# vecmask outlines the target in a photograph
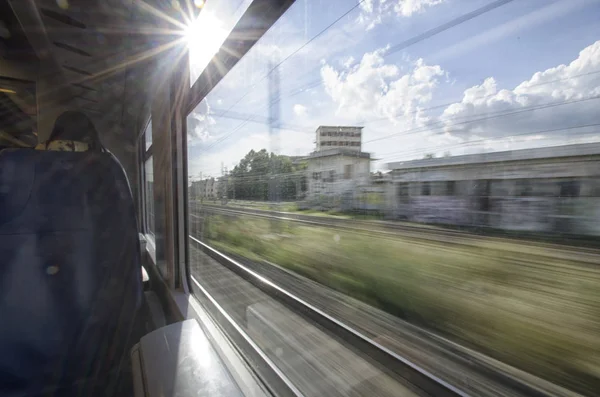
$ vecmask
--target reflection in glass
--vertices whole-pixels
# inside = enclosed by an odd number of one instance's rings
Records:
[[[146,128],[144,133],[145,139],[145,150],[148,150],[152,144],[152,121],[150,120]]]
[[[145,216],[146,232],[152,235],[156,234],[155,233],[155,222],[154,199],[154,189],[153,166],[153,158],[151,155],[144,164],[144,194],[146,207]]]
[[[191,23],[186,32],[186,39],[188,44],[189,54],[190,80],[190,87],[195,82],[206,67],[212,58],[218,51],[230,32],[251,3],[251,0],[225,0],[221,1],[211,1],[206,4],[202,1],[203,6],[199,16]]]
[[[279,267],[371,306],[380,319],[393,323],[398,317],[486,352],[495,358],[556,383],[591,395],[600,376],[600,304],[598,300],[600,268],[587,265],[600,263],[595,241],[600,234],[600,112],[600,26],[596,20],[600,4],[586,1],[551,1],[507,2],[466,21],[463,17],[491,2],[409,1],[366,1],[359,4],[336,0],[329,2],[297,1],[187,118],[191,236],[273,275]],[[334,313],[384,338],[383,345],[403,355],[403,340],[399,326],[378,334],[365,314],[354,317],[346,307]],[[296,292],[327,312],[339,308],[312,288]],[[189,266],[200,277],[200,259]]]

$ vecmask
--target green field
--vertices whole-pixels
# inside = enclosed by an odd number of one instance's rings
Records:
[[[212,216],[205,221],[204,239],[217,248],[255,260],[268,260],[420,325],[428,327],[478,349],[494,357],[555,382],[585,390],[600,390],[600,267],[571,260],[560,260],[544,254],[544,249],[517,243],[484,241],[474,246],[465,246],[457,244],[407,241],[399,237],[382,237],[376,234],[355,234],[345,230],[303,225],[294,222],[279,223],[274,233],[270,221],[247,216],[237,217]]]

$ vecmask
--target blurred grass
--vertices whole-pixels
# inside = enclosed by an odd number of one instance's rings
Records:
[[[593,393],[600,388],[600,268],[569,260],[560,260],[543,254],[543,248],[531,247],[525,243],[497,243],[483,242],[471,247],[457,244],[405,241],[401,236],[384,238],[379,235],[355,234],[338,229],[302,225],[291,222],[278,223],[275,233],[271,232],[272,224],[267,220],[250,217],[211,216],[205,219],[205,239],[218,248],[254,260],[268,260],[418,324],[426,326],[469,345],[496,358],[554,382]]]

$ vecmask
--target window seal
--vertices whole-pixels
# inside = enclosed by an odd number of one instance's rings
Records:
[[[227,48],[227,51],[218,51],[191,87],[188,93],[182,114],[188,115],[212,90],[263,36],[296,0],[253,0],[223,43],[221,48]]]
[[[156,249],[155,236],[151,233],[145,233],[143,234],[146,240],[146,251],[148,254],[151,260],[152,264],[156,266],[157,262],[156,257]]]

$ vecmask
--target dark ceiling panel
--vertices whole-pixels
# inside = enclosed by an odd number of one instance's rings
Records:
[[[9,4],[5,1],[0,1],[0,20],[7,30],[3,35],[0,35],[0,46],[3,50],[2,58],[9,60],[22,61],[37,62],[37,58],[33,49],[29,43],[20,25]]]

